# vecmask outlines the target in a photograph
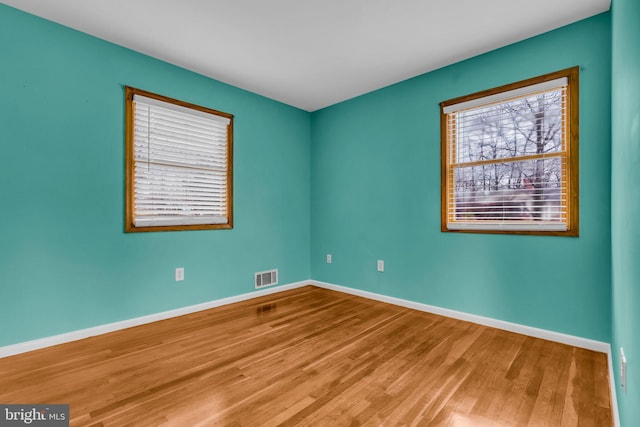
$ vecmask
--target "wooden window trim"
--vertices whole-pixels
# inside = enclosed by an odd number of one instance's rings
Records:
[[[570,68],[490,89],[444,101],[440,103],[441,151],[441,232],[447,232],[491,234],[549,235],[575,237],[579,237],[579,66]],[[448,106],[552,80],[564,77],[568,79],[566,121],[563,130],[564,135],[563,140],[567,145],[568,167],[567,180],[562,184],[568,188],[567,213],[567,231],[528,230],[492,230],[450,229],[447,224],[453,216],[453,212],[448,209],[448,198],[450,178],[454,171],[449,166],[447,115],[443,109]]]
[[[136,88],[125,86],[125,232],[179,231],[192,230],[233,229],[233,115],[231,114],[164,96]],[[227,118],[230,120],[227,129],[227,178],[226,176],[227,202],[226,223],[218,224],[176,225],[154,226],[136,226],[134,222],[135,214],[134,168],[135,163],[134,152],[134,95],[139,95],[191,109]]]

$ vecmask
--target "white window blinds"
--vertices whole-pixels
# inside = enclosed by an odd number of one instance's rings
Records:
[[[443,201],[446,205],[446,225],[448,230],[477,230],[564,231],[568,229],[569,207],[569,167],[568,78],[560,78],[443,106],[446,123],[446,195]]]
[[[133,97],[133,151],[133,179],[134,203],[133,223],[136,227],[214,224],[224,224],[228,222],[228,199],[229,171],[228,132],[229,118],[136,94]]]

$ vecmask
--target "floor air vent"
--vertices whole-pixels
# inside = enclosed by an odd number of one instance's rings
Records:
[[[269,270],[271,271],[259,272],[255,273],[255,288],[257,289],[269,286],[276,285],[278,282],[278,270]]]

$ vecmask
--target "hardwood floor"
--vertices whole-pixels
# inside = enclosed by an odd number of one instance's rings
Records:
[[[606,355],[310,286],[277,294],[7,358],[0,359],[0,403],[70,403],[71,425],[138,426],[237,426],[315,425],[376,426],[418,425],[449,426],[613,426]]]

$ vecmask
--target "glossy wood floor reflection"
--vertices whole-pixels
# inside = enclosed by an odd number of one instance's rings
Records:
[[[415,425],[438,426],[612,426],[606,355],[309,286],[294,290],[16,356],[0,359],[0,403],[69,403],[71,411],[71,425],[124,426],[265,426],[288,425],[330,426],[382,426]]]

